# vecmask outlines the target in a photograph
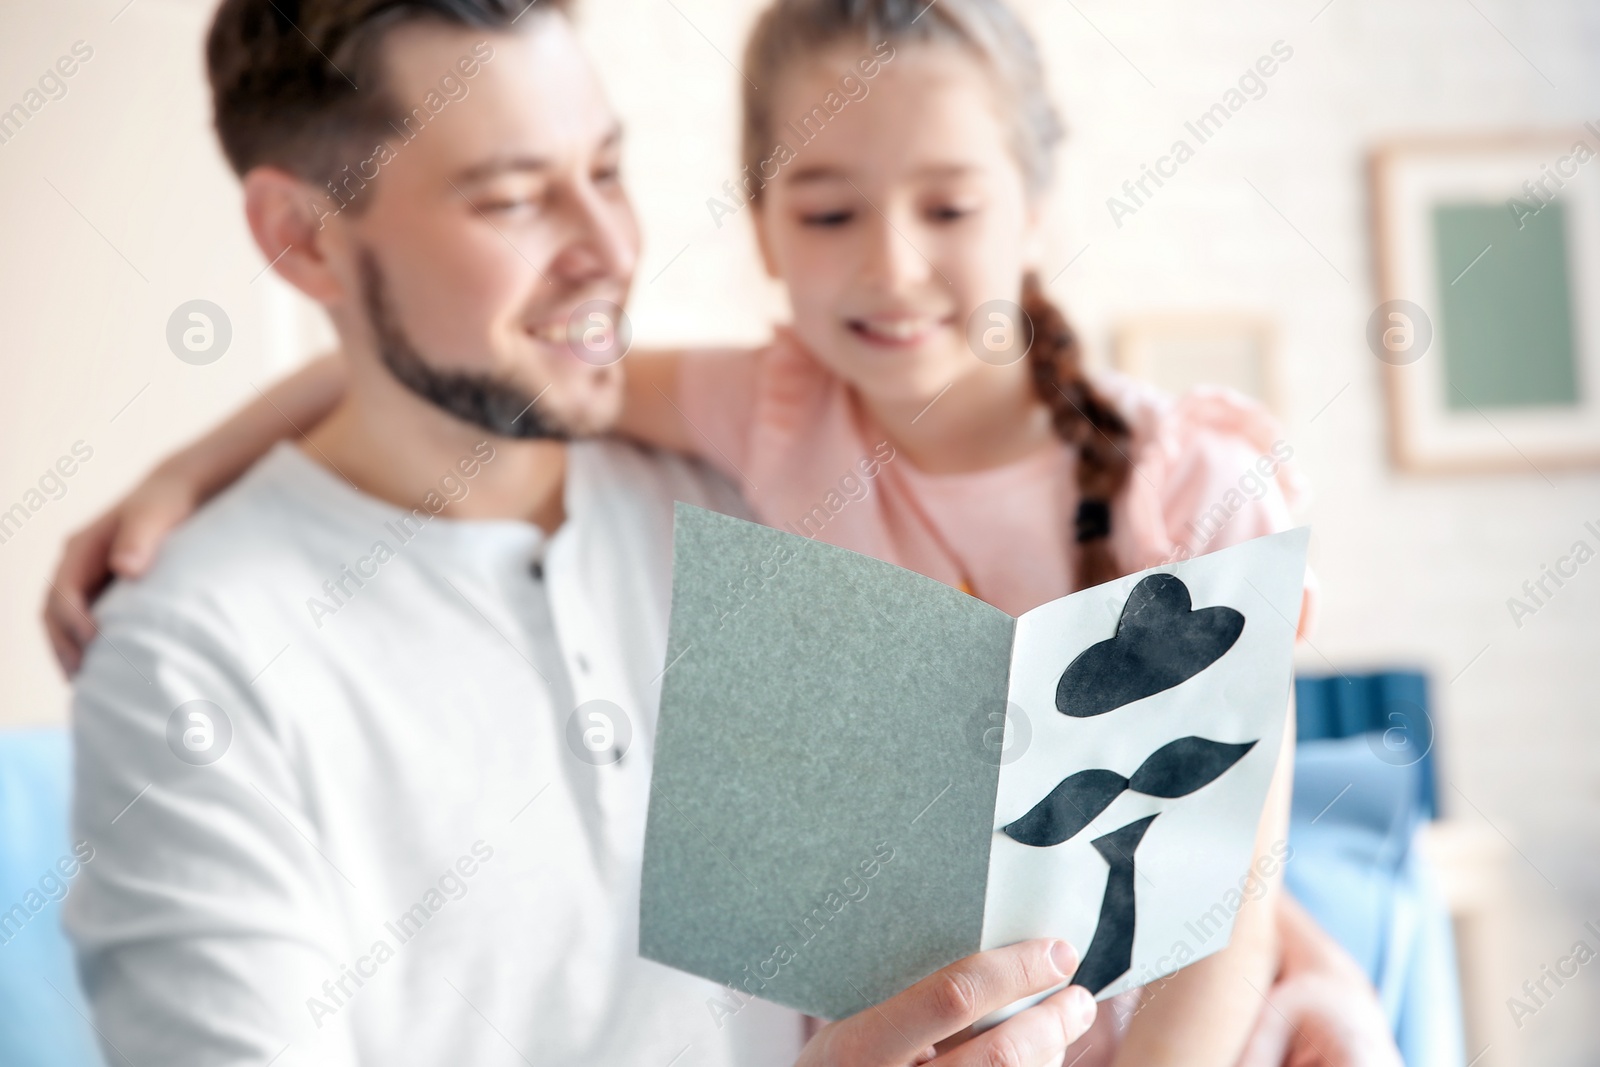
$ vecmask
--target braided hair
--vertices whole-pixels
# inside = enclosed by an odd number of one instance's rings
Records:
[[[1048,298],[1036,274],[1031,272],[1024,278],[1022,307],[1033,327],[1033,339],[1026,356],[1036,393],[1049,411],[1054,432],[1076,450],[1076,483],[1080,494],[1073,535],[1078,554],[1078,580],[1081,588],[1103,583],[1127,573],[1117,560],[1110,543],[1111,504],[1125,487],[1132,469],[1128,454],[1130,430],[1125,418],[1094,387],[1083,372],[1078,338],[1062,311]]]

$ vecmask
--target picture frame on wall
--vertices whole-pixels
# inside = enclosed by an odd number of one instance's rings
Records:
[[[1384,365],[1390,447],[1397,468],[1418,473],[1516,471],[1543,475],[1547,470],[1600,465],[1600,129],[1593,124],[1573,130],[1477,137],[1415,138],[1380,144],[1370,156],[1369,174],[1380,303],[1367,322],[1367,342]]]
[[[1117,369],[1176,395],[1201,384],[1227,386],[1263,404],[1276,415],[1283,418],[1281,373],[1278,364],[1276,328],[1269,318],[1247,314],[1169,313],[1143,316],[1120,323],[1113,329],[1113,359]]]

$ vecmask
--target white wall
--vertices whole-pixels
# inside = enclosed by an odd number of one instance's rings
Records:
[[[1281,325],[1291,440],[1317,487],[1314,552],[1327,595],[1308,670],[1419,663],[1435,676],[1443,802],[1449,815],[1490,825],[1514,844],[1515,938],[1502,999],[1570,949],[1587,918],[1600,918],[1600,684],[1600,568],[1587,568],[1518,630],[1505,602],[1600,516],[1600,478],[1591,473],[1434,478],[1397,476],[1383,451],[1381,369],[1362,341],[1375,296],[1362,165],[1371,142],[1391,134],[1560,127],[1600,119],[1600,6],[1586,0],[1331,0],[1112,3],[1108,0],[1026,0],[1072,131],[1056,198],[1054,255],[1060,266],[1088,246],[1055,285],[1100,360],[1113,322],[1150,311],[1231,309],[1267,314]],[[0,14],[0,105],[7,105],[77,39],[94,46],[94,57],[0,154],[0,383],[0,507],[8,506],[79,438],[95,455],[0,553],[0,722],[59,722],[66,699],[33,620],[43,581],[63,534],[96,512],[161,452],[229,409],[299,350],[302,326],[284,314],[238,217],[236,191],[207,134],[197,43],[209,3],[139,0],[111,22],[124,0],[61,0]],[[583,19],[628,127],[630,177],[649,241],[632,312],[642,341],[759,338],[775,301],[761,285],[742,219],[716,229],[704,204],[735,172],[735,73],[717,50],[734,59],[755,4],[745,0],[592,0]],[[1262,100],[1252,102],[1134,217],[1115,227],[1104,202],[1280,38],[1295,49]],[[1572,1067],[1600,1058],[1600,978],[1588,967],[1513,1037],[1526,1064]],[[174,360],[162,338],[167,314],[194,296],[216,300],[233,318],[234,347],[215,365],[194,368]]]
[[[49,659],[36,618],[44,584],[65,534],[98,512],[173,442],[207,425],[296,358],[301,321],[288,312],[291,291],[264,267],[242,222],[238,190],[211,137],[199,45],[209,5],[158,0],[110,3],[69,0],[53,5],[11,5],[0,16],[0,109],[17,102],[76,43],[91,54],[66,81],[66,95],[45,104],[0,150],[0,378],[0,511],[29,500],[27,491],[78,442],[93,454],[65,483],[65,495],[48,500],[0,550],[0,722],[59,721],[67,693]],[[233,343],[220,360],[205,367],[176,360],[165,341],[167,318],[178,305],[200,297],[221,305],[232,321]]]

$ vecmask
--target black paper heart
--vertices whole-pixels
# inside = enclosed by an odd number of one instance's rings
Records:
[[[1129,593],[1113,637],[1095,644],[1077,656],[1061,675],[1055,700],[1059,712],[1079,719],[1100,715],[1173,687],[1194,676],[1222,657],[1235,644],[1245,625],[1244,615],[1224,605],[1192,611],[1190,593],[1184,583],[1174,575],[1162,573],[1146,577]]]
[[[1189,735],[1169,743],[1145,759],[1130,779],[1108,769],[1088,769],[1068,776],[1022,817],[1002,827],[1003,832],[1019,843],[1034,847],[1051,847],[1071,839],[1098,816],[1125,790],[1163,798],[1177,798],[1194,792],[1216,780],[1255,746],[1256,742],[1229,744]]]

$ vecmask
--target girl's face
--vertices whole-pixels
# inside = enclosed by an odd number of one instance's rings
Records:
[[[974,375],[1024,374],[1021,364],[1000,369],[977,358],[967,344],[967,317],[988,300],[1018,301],[1036,216],[989,76],[976,60],[954,46],[923,45],[900,49],[867,85],[870,93],[848,103],[803,145],[795,131],[832,94],[837,105],[840,78],[860,57],[840,51],[786,73],[776,89],[773,134],[796,153],[765,188],[756,220],[766,268],[787,286],[797,334],[815,356],[872,402],[897,406],[926,403],[950,385]]]

